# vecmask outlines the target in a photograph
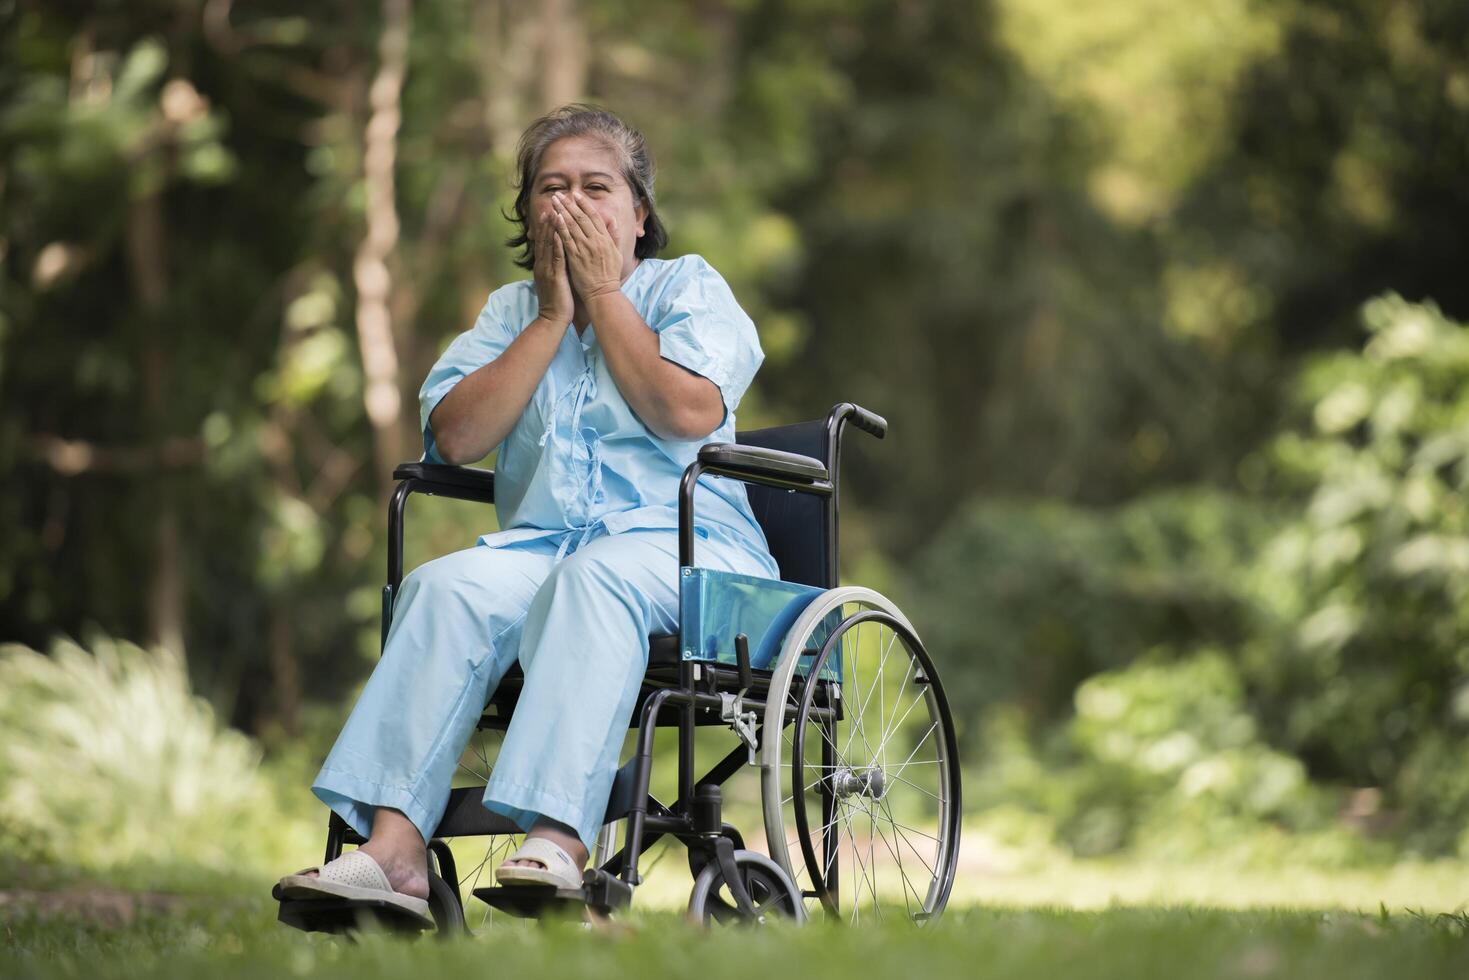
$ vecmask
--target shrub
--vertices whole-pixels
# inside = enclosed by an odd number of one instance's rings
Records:
[[[163,650],[151,651],[100,637],[86,650],[70,641],[57,641],[48,656],[18,645],[0,646],[0,825],[8,828],[9,847],[32,857],[99,870],[141,864],[237,868],[241,860],[252,871],[275,859],[281,844],[294,845],[294,823],[285,817],[260,769],[260,751],[247,736],[222,726],[207,703],[192,694],[182,658]]]
[[[905,601],[942,666],[946,689],[971,734],[985,710],[1002,703],[1020,708],[1027,724],[1037,730],[1067,717],[1077,685],[1100,671],[1116,669],[1159,647],[1186,649],[1206,642],[1226,647],[1243,643],[1251,634],[1253,614],[1243,572],[1276,527],[1268,509],[1218,490],[1196,489],[1159,493],[1110,511],[1092,511],[1057,503],[976,502],[918,558],[914,580]]]

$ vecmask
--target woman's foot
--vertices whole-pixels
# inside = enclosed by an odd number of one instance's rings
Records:
[[[420,843],[415,849],[399,849],[377,844],[374,838],[359,848],[378,862],[394,891],[417,898],[427,899],[429,895],[426,848]]]
[[[589,852],[575,832],[569,826],[541,817],[527,834],[527,839],[542,838],[560,847],[575,864],[579,870],[584,868],[589,857]],[[544,862],[526,859],[506,861],[504,866],[516,867],[545,868]]]
[[[428,899],[427,854],[425,844],[416,827],[399,811],[379,807],[374,818],[371,838],[358,849],[373,858],[381,868],[393,890],[401,894],[422,899]],[[318,873],[313,870],[306,877],[319,877]]]

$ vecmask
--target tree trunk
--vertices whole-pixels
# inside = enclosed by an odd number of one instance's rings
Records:
[[[167,358],[160,321],[167,294],[167,277],[164,225],[160,195],[156,191],[130,203],[126,231],[126,251],[130,280],[145,320],[141,354],[141,380],[146,444],[154,455],[159,454],[164,441],[166,421]],[[159,476],[152,502],[155,514],[153,555],[147,585],[147,629],[149,641],[182,654],[184,647],[183,559],[179,533],[176,496],[170,477]]]
[[[271,604],[268,642],[269,656],[274,692],[274,706],[275,716],[286,735],[294,735],[298,731],[300,698],[300,671],[294,652],[294,636],[289,599],[278,595]]]
[[[543,0],[541,7],[542,18],[541,22],[543,66],[541,74],[541,98],[545,108],[550,109],[584,97],[588,71],[588,44],[583,23],[578,13],[576,0]]]
[[[544,18],[538,21],[523,3],[488,0],[475,7],[472,23],[480,56],[481,96],[486,127],[495,156],[508,164],[513,158],[518,135],[526,123],[531,99],[529,94],[534,88],[538,39],[544,35]]]
[[[383,0],[378,69],[368,92],[370,112],[364,131],[364,182],[366,205],[366,231],[354,258],[353,272],[357,296],[356,321],[364,380],[364,407],[373,434],[376,481],[386,496],[394,466],[401,461],[404,450],[400,417],[402,401],[399,385],[399,359],[391,312],[392,274],[389,263],[400,236],[395,196],[395,167],[398,132],[401,120],[401,93],[405,77],[411,17],[410,0]]]

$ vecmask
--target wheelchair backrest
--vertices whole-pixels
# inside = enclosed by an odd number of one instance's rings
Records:
[[[780,567],[782,580],[823,588],[835,587],[834,556],[831,552],[834,503],[823,497],[751,484],[746,487],[752,510],[764,532],[772,554]],[[828,422],[821,420],[755,430],[737,432],[737,443],[811,456],[828,464],[833,482],[837,479],[836,461],[830,452]]]

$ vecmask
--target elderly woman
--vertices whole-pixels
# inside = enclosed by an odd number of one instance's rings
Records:
[[[718,273],[698,256],[658,260],[667,236],[655,210],[652,161],[642,136],[609,112],[571,105],[537,120],[523,135],[518,151],[517,262],[534,275],[493,292],[473,327],[449,345],[420,390],[427,460],[464,464],[497,450],[496,505],[503,530],[415,570],[402,584],[383,655],[312,787],[317,796],[369,840],[328,865],[281,879],[287,897],[376,897],[425,913],[428,890],[425,844],[443,814],[457,760],[500,678],[518,658],[525,675],[523,691],[484,795],[484,805],[512,819],[527,835],[524,846],[496,871],[500,882],[576,886],[602,819],[646,660],[648,635],[677,631],[677,485],[705,441],[734,441],[736,407],[763,359],[755,329]],[[779,574],[740,483],[718,480],[699,488],[697,506],[701,564],[766,577]]]

